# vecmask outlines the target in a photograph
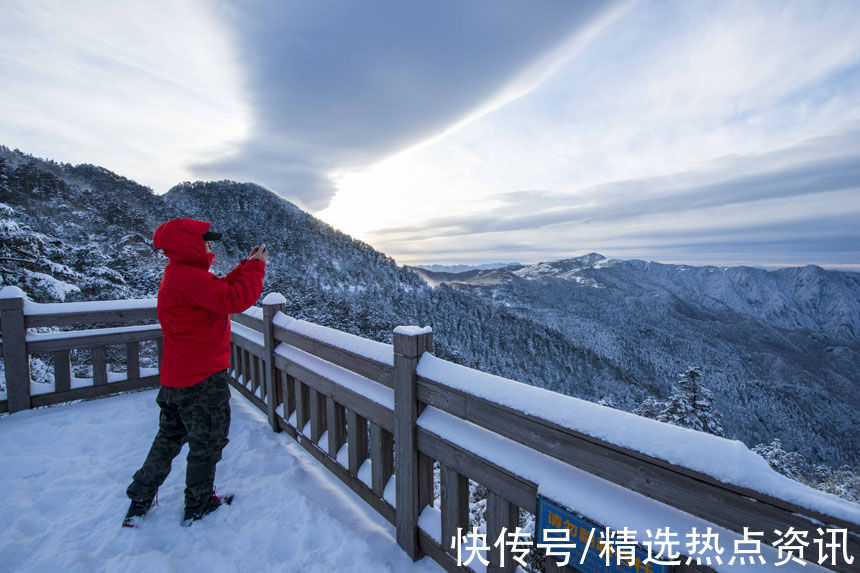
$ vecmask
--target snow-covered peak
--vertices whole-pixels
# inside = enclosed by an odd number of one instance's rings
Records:
[[[607,265],[610,260],[603,256],[597,253],[590,253],[583,256],[547,262],[541,262],[531,265],[526,266],[513,272],[518,276],[529,280],[533,280],[548,277],[554,277],[569,280],[573,280],[578,277],[580,272],[586,269],[597,268],[601,268]]]

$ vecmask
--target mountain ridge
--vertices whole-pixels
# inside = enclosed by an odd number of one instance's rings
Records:
[[[816,265],[768,269],[746,266],[712,266],[676,265],[636,259],[609,259],[597,253],[524,265],[515,265],[489,270],[474,270],[457,274],[418,272],[432,282],[460,285],[477,285],[498,284],[515,276],[529,280],[553,277],[601,289],[601,269],[625,267],[657,277],[675,292],[683,291],[688,295],[701,293],[740,313],[756,317],[781,328],[820,330],[845,340],[856,339],[860,334],[860,300],[846,298],[846,292],[860,292],[860,275],[825,269]],[[834,284],[845,289],[826,293],[827,288],[833,289]],[[750,290],[757,285],[759,290]]]

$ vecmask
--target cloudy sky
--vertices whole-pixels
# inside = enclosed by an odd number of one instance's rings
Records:
[[[667,1],[593,2],[499,0],[251,2],[226,1],[60,2],[0,0],[0,143],[59,161],[96,163],[163,192],[184,179],[229,179],[258,182],[403,263],[535,262],[596,251],[611,256],[693,264],[818,265],[860,268],[860,2]]]

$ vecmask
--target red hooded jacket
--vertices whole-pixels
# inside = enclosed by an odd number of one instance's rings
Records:
[[[170,387],[186,387],[201,382],[211,375],[228,367],[230,359],[230,322],[228,314],[242,312],[254,304],[261,295],[266,264],[260,260],[244,260],[225,277],[219,278],[208,270],[215,256],[207,253],[202,235],[209,229],[211,223],[190,219],[173,219],[159,226],[153,234],[153,247],[163,250],[169,261],[164,271],[158,294],[157,310],[164,337],[160,374],[161,384]]]

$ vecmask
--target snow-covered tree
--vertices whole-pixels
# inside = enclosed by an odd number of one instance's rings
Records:
[[[758,444],[752,450],[762,456],[769,464],[774,469],[780,473],[798,481],[807,482],[811,469],[811,465],[805,457],[798,453],[785,450],[780,439],[775,438],[768,444]]]
[[[35,300],[41,302],[64,301],[69,293],[81,292],[79,288],[72,282],[79,278],[78,274],[63,263],[63,251],[51,238],[24,225],[20,225],[16,220],[18,214],[15,209],[0,201],[0,286],[13,285],[22,288]]]
[[[656,419],[665,406],[665,404],[653,397],[649,396],[634,410],[635,414],[649,418]]]
[[[699,380],[702,376],[702,371],[697,365],[688,368],[676,383],[673,393],[658,416],[658,420],[724,437],[726,435],[722,427],[718,413],[712,407],[712,394]]]
[[[826,465],[822,464],[816,466],[813,470],[813,481],[810,485],[828,493],[833,494],[860,504],[860,468],[844,465],[837,468],[832,468]]]
[[[846,465],[836,468],[823,464],[813,466],[811,462],[798,452],[786,451],[778,438],[774,438],[769,444],[759,444],[752,449],[764,458],[774,470],[795,480],[831,494],[837,495],[852,502],[860,502],[860,472],[857,468]]]

